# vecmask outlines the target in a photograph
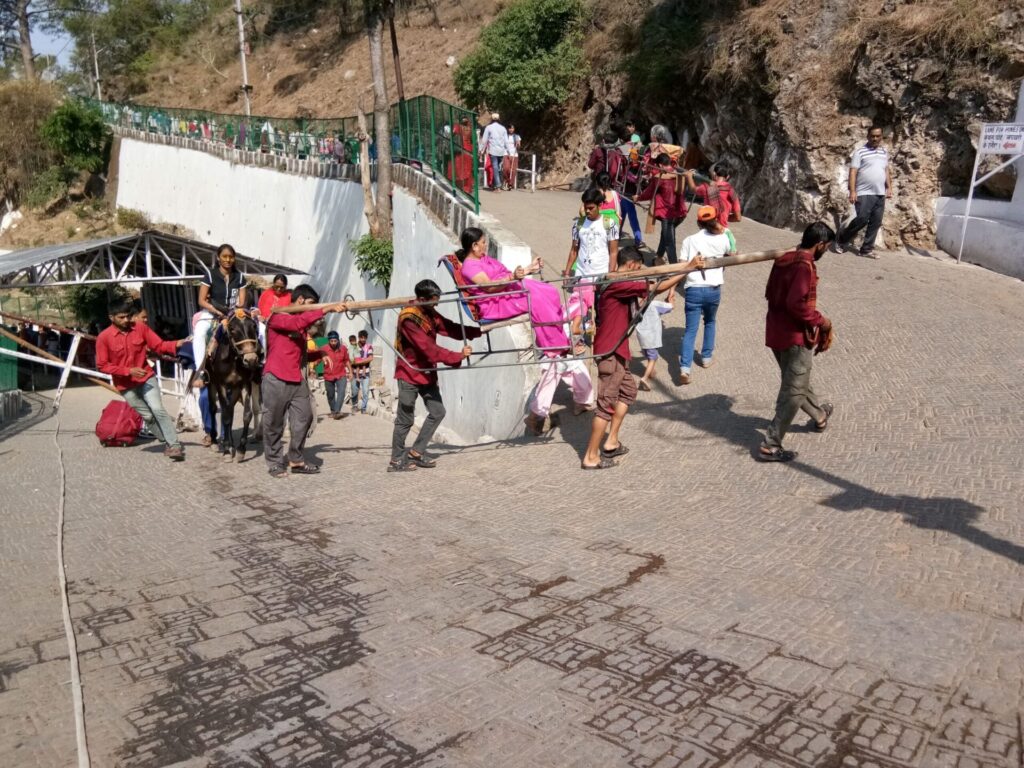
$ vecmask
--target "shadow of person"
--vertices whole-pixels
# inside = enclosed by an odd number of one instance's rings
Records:
[[[784,467],[837,487],[838,492],[820,502],[824,506],[838,511],[847,512],[870,509],[902,515],[907,523],[922,529],[944,531],[1017,563],[1024,564],[1024,546],[990,534],[974,525],[985,511],[983,507],[961,498],[882,493],[801,460],[793,460]],[[753,460],[769,419],[739,414],[733,410],[734,400],[725,394],[708,394],[693,399],[660,403],[638,403],[635,407],[638,412],[647,412],[659,418],[679,420],[702,432],[719,437],[730,443],[750,450]],[[650,431],[658,433],[656,422]]]

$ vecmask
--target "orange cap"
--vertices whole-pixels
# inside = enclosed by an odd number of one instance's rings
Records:
[[[698,209],[697,216],[697,220],[702,222],[714,220],[718,218],[717,210],[711,206],[702,206]]]

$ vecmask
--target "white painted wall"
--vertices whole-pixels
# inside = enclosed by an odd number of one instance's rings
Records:
[[[536,366],[511,366],[472,370],[455,370],[441,373],[439,379],[447,413],[440,435],[450,442],[461,443],[485,442],[522,435],[526,401],[537,379]],[[395,268],[391,288],[391,296],[413,296],[415,284],[423,279],[432,279],[445,291],[454,290],[454,283],[444,266],[438,266],[439,259],[457,248],[454,238],[414,196],[397,187],[393,195],[394,217]],[[525,348],[530,342],[528,324],[497,330],[490,334],[493,349]],[[394,352],[386,349],[383,369],[394,392]],[[394,334],[398,310],[389,310],[382,314],[381,327]],[[507,266],[515,267],[524,256],[515,248],[499,255]],[[482,363],[516,362],[516,354],[488,355]],[[439,304],[439,311],[450,319],[457,320],[459,316],[455,303]],[[461,343],[441,338],[440,343],[453,349],[461,349]],[[475,350],[486,350],[486,342],[482,339],[472,342]],[[419,404],[418,417],[424,415]]]
[[[239,164],[202,152],[156,143],[143,142],[124,137],[121,142],[117,205],[144,211],[152,220],[173,222],[193,230],[199,239],[210,243],[230,242],[245,255],[305,271],[326,302],[350,295],[358,299],[383,297],[383,289],[365,283],[355,268],[348,243],[366,231],[361,188],[358,183],[299,175]],[[441,386],[448,414],[437,437],[453,444],[468,444],[521,435],[526,400],[538,376],[534,365],[441,373]],[[412,296],[415,283],[424,278],[434,279],[443,290],[453,290],[454,283],[437,259],[455,249],[454,236],[412,195],[396,185],[394,195],[395,265],[391,296]],[[526,326],[499,330],[490,335],[494,349],[524,348],[530,343]],[[531,261],[529,247],[511,242],[497,252],[509,268]],[[394,354],[378,337],[371,340],[383,360],[382,372],[394,394]],[[362,317],[352,320],[333,314],[327,323],[345,337],[369,325]],[[393,344],[397,309],[375,313],[374,326]],[[494,356],[488,362],[515,360],[515,355]],[[454,304],[441,309],[447,316],[456,319]],[[474,343],[475,349],[486,349],[483,339]]]
[[[1010,201],[975,199],[972,203],[966,236],[963,240],[963,260],[1024,280],[1024,160],[1016,162],[1017,176],[1015,190]],[[941,249],[954,256],[959,253],[967,199],[942,197],[936,200],[937,244]],[[1024,124],[1024,83],[1022,83],[1015,122]]]
[[[360,184],[285,173],[233,163],[203,152],[123,138],[120,151],[117,205],[143,211],[151,220],[173,222],[194,231],[198,239],[212,243],[230,242],[242,254],[304,271],[326,301],[336,300],[349,293],[357,299],[383,297],[383,290],[364,281],[355,268],[348,243],[366,232]]]

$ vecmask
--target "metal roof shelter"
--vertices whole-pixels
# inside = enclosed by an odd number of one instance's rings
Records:
[[[216,253],[217,246],[155,230],[100,239],[39,247],[13,252],[0,256],[0,286],[34,287],[127,282],[170,282],[198,280],[209,276],[217,268]],[[298,270],[248,257],[239,253],[235,264],[240,271],[250,274],[304,274]]]

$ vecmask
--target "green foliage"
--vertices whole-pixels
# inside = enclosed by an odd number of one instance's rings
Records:
[[[145,213],[139,210],[123,207],[118,207],[116,217],[118,225],[126,229],[138,231],[146,230],[151,228],[151,223]]]
[[[726,3],[717,3],[712,0],[698,0],[687,2],[680,0],[671,0],[658,6],[647,16],[628,42],[630,51],[624,58],[623,68],[629,77],[630,91],[638,95],[641,101],[655,106],[678,105],[688,97],[680,90],[681,70],[685,65],[685,56],[699,47],[705,40],[706,24]]]
[[[108,0],[59,0],[71,9],[64,15],[63,26],[76,42],[76,51],[73,59],[76,69],[88,75],[91,82],[93,72],[92,41],[94,34],[99,56],[99,66],[103,79],[104,97],[127,98],[146,89],[146,77],[162,56],[181,54],[191,36],[216,14],[230,5],[230,0]]]
[[[64,292],[64,301],[66,306],[77,319],[78,323],[85,326],[94,323],[101,327],[109,325],[107,306],[114,300],[129,296],[128,291],[122,287],[116,285],[78,285],[67,288]]]
[[[54,158],[51,149],[38,139],[40,128],[56,105],[56,95],[52,87],[46,84],[14,81],[0,84],[0,171],[0,199],[6,198],[15,204],[19,203],[30,185],[34,176],[49,167]]]
[[[368,233],[356,240],[350,242],[355,252],[355,264],[358,270],[374,284],[384,287],[386,292],[389,288],[393,270],[394,246],[392,240],[375,237]]]
[[[28,188],[23,195],[23,201],[28,208],[43,209],[53,202],[67,198],[70,184],[75,179],[75,174],[60,166],[52,166],[46,170],[34,175]]]
[[[41,126],[40,134],[44,140],[56,153],[63,166],[70,171],[87,171],[93,173],[105,168],[110,132],[99,112],[76,100],[69,100],[60,105]]]
[[[468,104],[476,106],[484,105],[513,113],[534,114],[568,99],[574,84],[586,73],[582,46],[585,9],[582,0],[518,0],[502,12],[482,32],[477,46],[472,53],[460,62],[454,74],[454,85],[461,99]]]

